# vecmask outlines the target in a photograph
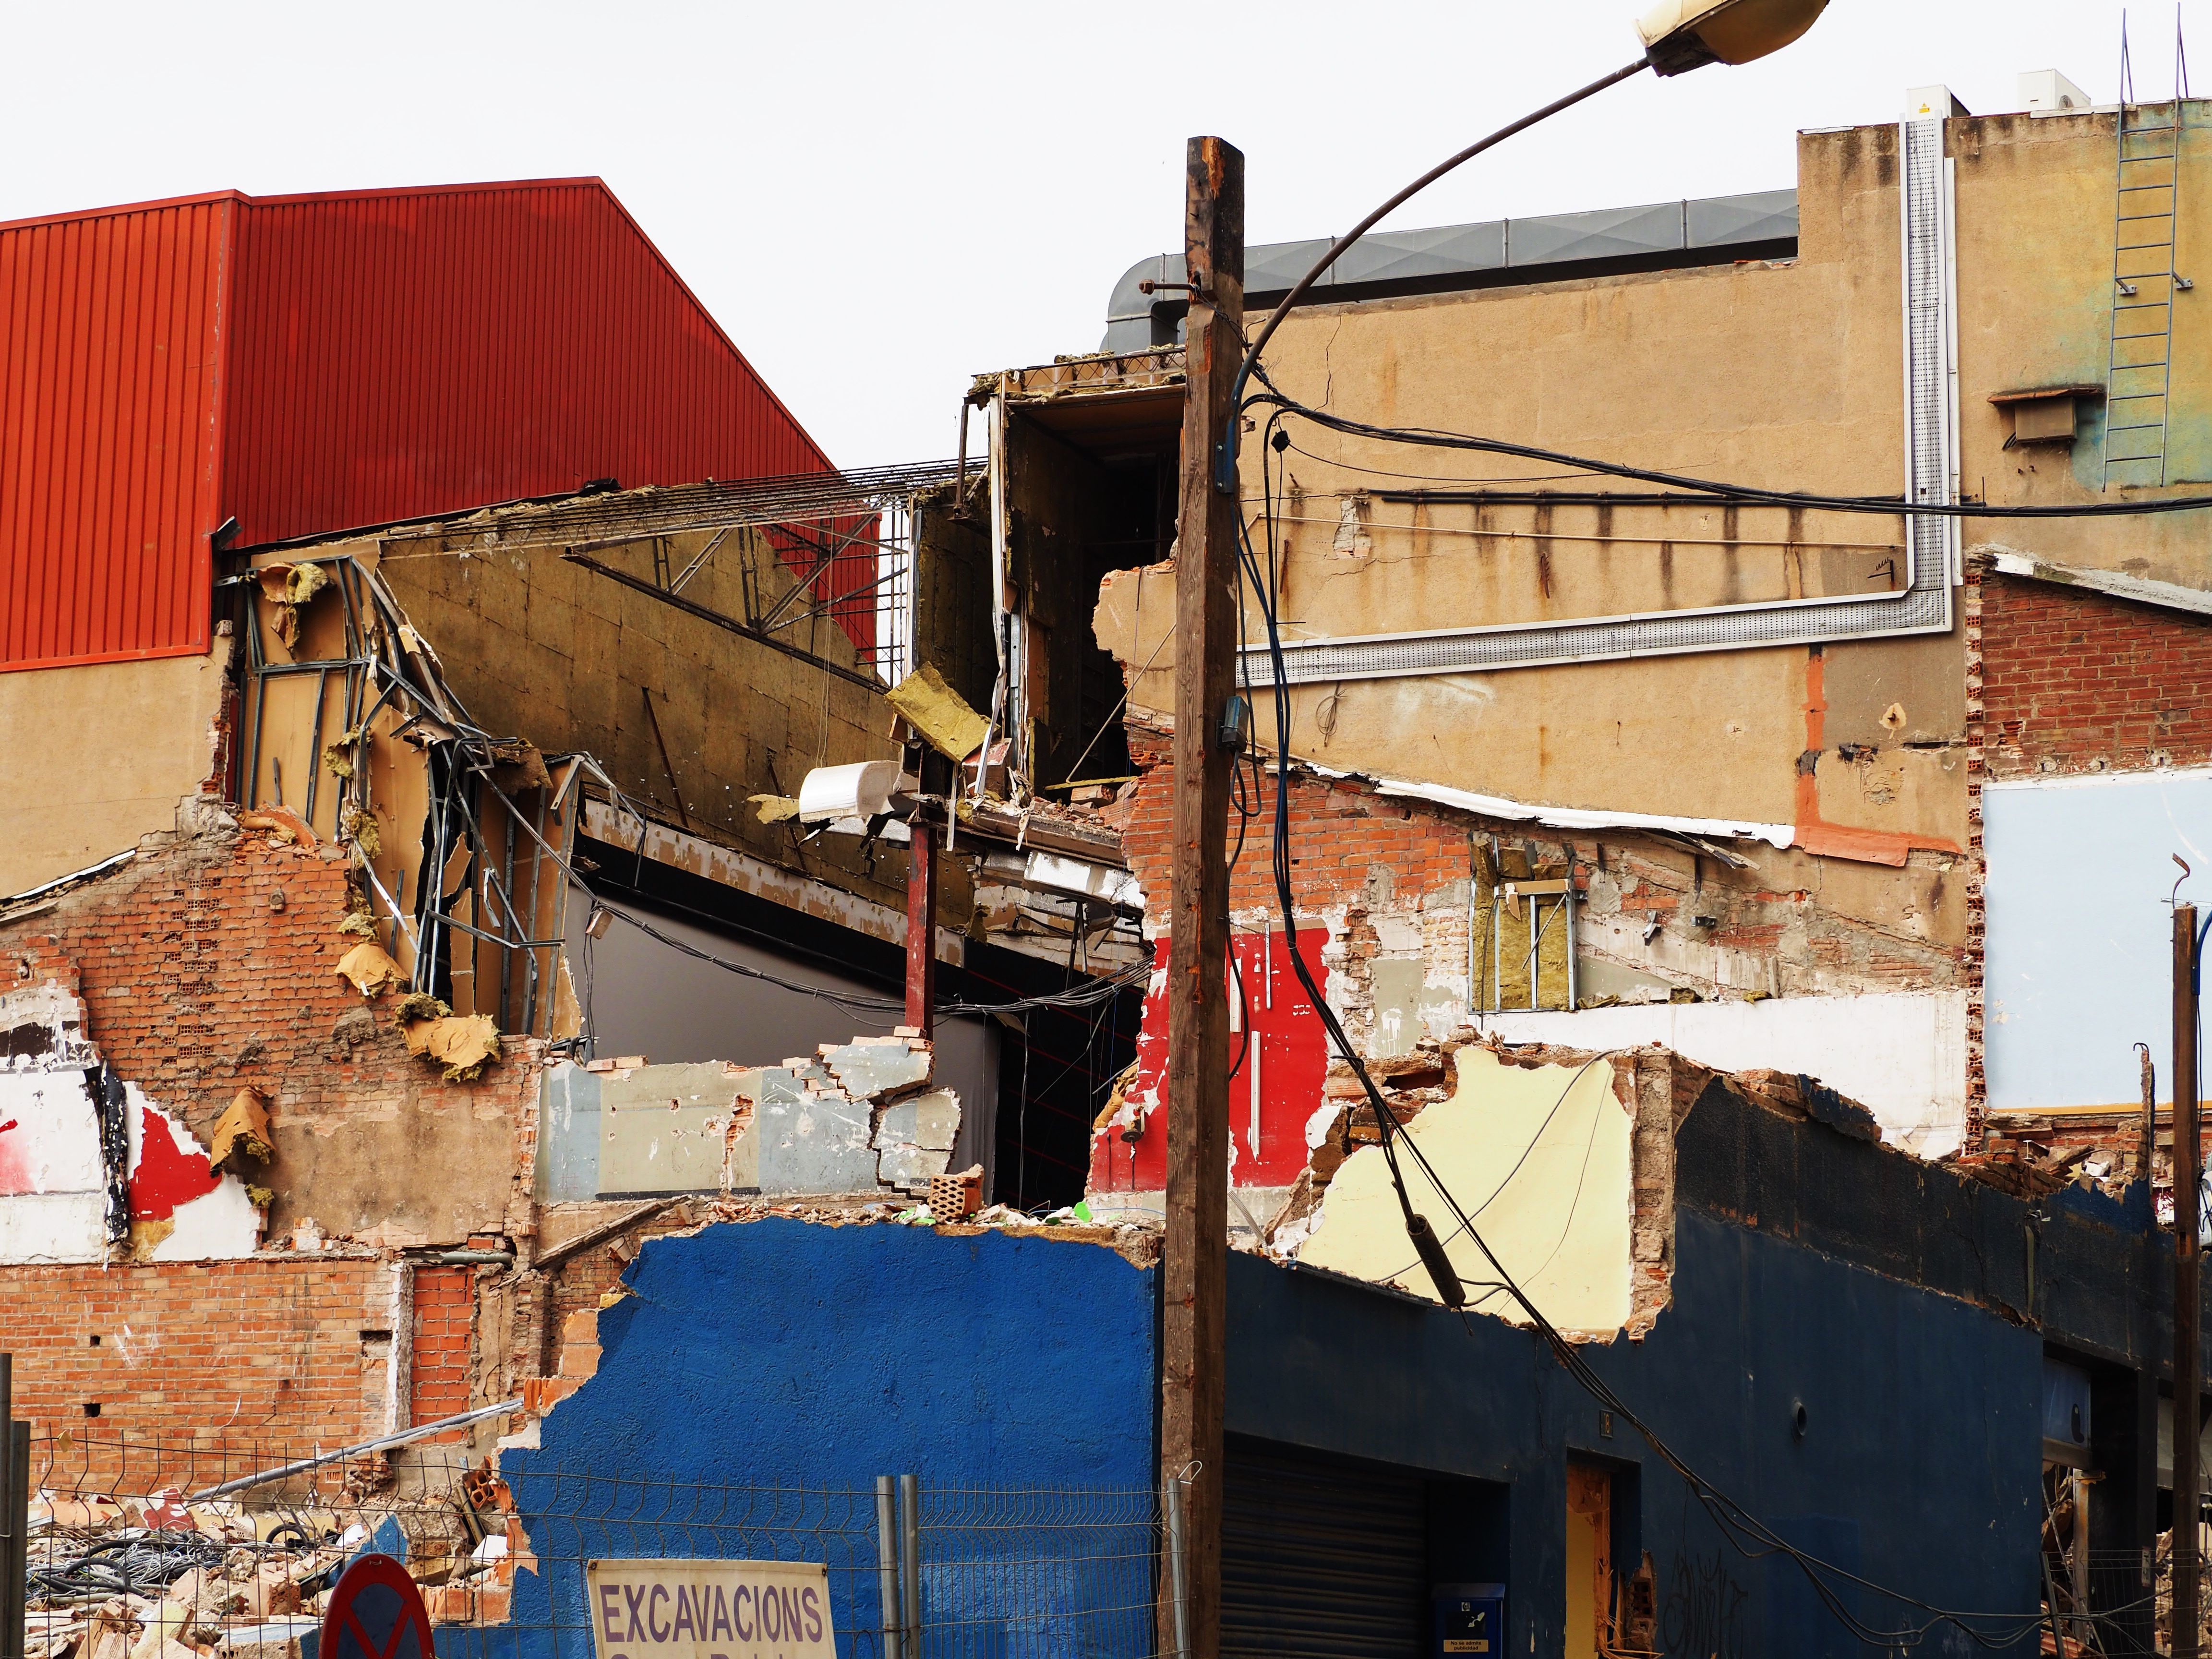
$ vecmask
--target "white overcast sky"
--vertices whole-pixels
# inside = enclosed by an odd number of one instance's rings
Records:
[[[952,451],[957,399],[970,374],[1097,348],[1112,283],[1138,257],[1180,245],[1181,157],[1188,135],[1220,133],[1248,155],[1249,236],[1255,243],[1333,233],[1446,153],[1635,56],[1634,0],[1382,0],[1149,6],[1076,0],[684,4],[317,3],[4,4],[11,76],[0,111],[0,219],[232,187],[258,194],[589,173],[604,177],[787,403],[841,465],[933,459]],[[2016,109],[2019,72],[2057,67],[2102,103],[2117,96],[2122,6],[2115,0],[1834,0],[1809,36],[1765,64],[1629,83],[1491,154],[1401,210],[1393,224],[1428,225],[1784,187],[1793,183],[1796,129],[1895,119],[1906,87],[1942,81],[1977,112]],[[2139,97],[2171,96],[2174,7],[2131,8]]]

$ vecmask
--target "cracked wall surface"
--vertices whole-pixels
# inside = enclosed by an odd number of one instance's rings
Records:
[[[1558,833],[1389,793],[1362,779],[1294,773],[1290,787],[1300,949],[1362,1057],[1413,1073],[1434,1064],[1440,1043],[1483,1033],[1591,1050],[1661,1042],[1713,1067],[1801,1070],[1866,1103],[1897,1143],[1933,1157],[1959,1146],[1965,1125],[1965,884],[1954,858],[1917,854],[1899,868],[1876,868],[1741,841],[1717,847],[1629,830]],[[1240,859],[1231,877],[1231,933],[1261,1042],[1256,1101],[1242,1030],[1232,1033],[1231,1125],[1236,1139],[1257,1139],[1234,1152],[1232,1182],[1274,1192],[1295,1179],[1334,1063],[1292,974],[1264,853]],[[1092,1193],[1146,1195],[1164,1188],[1165,967],[1173,941],[1158,936],[1164,906],[1147,908],[1157,954],[1136,1064],[1093,1127]],[[1132,868],[1152,894],[1168,889],[1173,799],[1163,733],[1132,725],[1139,777],[1123,787],[1108,817],[1121,829]],[[1573,891],[1575,1006],[1567,1006],[1567,933],[1559,895],[1505,902],[1526,883]],[[1245,834],[1247,848],[1267,848],[1273,820],[1273,778]],[[1235,1025],[1245,1023],[1235,979],[1225,981]]]

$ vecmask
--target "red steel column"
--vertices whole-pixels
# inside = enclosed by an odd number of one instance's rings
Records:
[[[915,820],[910,825],[906,945],[906,1023],[925,1038],[932,1036],[937,967],[933,937],[937,891],[935,858],[937,839],[933,825]]]

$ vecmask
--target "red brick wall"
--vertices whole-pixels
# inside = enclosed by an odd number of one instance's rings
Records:
[[[1294,895],[1302,913],[1355,902],[1382,883],[1380,897],[1418,896],[1469,878],[1468,818],[1380,795],[1366,783],[1294,777],[1290,788]],[[1164,930],[1168,927],[1174,810],[1171,756],[1167,738],[1132,727],[1128,733],[1133,766],[1143,776],[1122,807],[1126,855],[1148,895],[1153,917]],[[1245,833],[1243,850],[1231,872],[1231,911],[1275,908],[1272,847],[1274,785],[1270,775]],[[1564,858],[1568,842],[1540,837],[1542,856]],[[1579,858],[1586,864],[1595,860],[1595,845],[1583,842]],[[1229,837],[1234,848],[1239,822],[1232,809]]]
[[[465,1267],[418,1268],[413,1277],[410,1377],[410,1422],[418,1425],[466,1412],[471,1403],[471,1332],[476,1304],[473,1269]],[[465,1438],[466,1430],[453,1431],[441,1438]]]
[[[273,1449],[280,1462],[295,1444],[332,1448],[374,1437],[386,1428],[386,1347],[392,1312],[392,1268],[372,1259],[304,1259],[128,1267],[0,1267],[0,1343],[13,1352],[15,1410],[43,1435],[68,1431],[64,1462],[97,1470],[126,1463],[138,1491],[210,1483],[246,1471],[246,1461]],[[198,1445],[196,1458],[161,1457],[145,1447],[120,1457],[118,1441]]]
[[[1982,580],[1982,689],[1988,775],[1994,777],[2203,764],[2212,758],[2212,618],[2166,611],[2064,585],[2006,576],[1991,571]]]
[[[357,939],[336,929],[349,911],[345,862],[333,851],[273,844],[267,834],[215,832],[155,850],[0,933],[0,984],[56,981],[82,996],[88,1035],[118,1072],[204,1139],[241,1085],[257,1085],[269,1101],[276,1158],[250,1176],[274,1190],[270,1251],[244,1262],[0,1269],[0,1343],[18,1353],[18,1376],[41,1421],[85,1433],[210,1437],[217,1443],[344,1444],[384,1430],[392,1310],[390,1261],[334,1261],[281,1251],[296,1219],[373,1246],[479,1243],[535,1224],[530,1194],[538,1072],[534,1045],[518,1042],[475,1084],[453,1084],[404,1048],[389,994],[367,1003],[334,969]],[[473,1286],[469,1269],[425,1273],[413,1403],[421,1417],[448,1414],[469,1405]]]

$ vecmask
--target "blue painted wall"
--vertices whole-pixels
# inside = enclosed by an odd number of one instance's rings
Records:
[[[940,1237],[927,1228],[817,1225],[773,1218],[649,1242],[624,1277],[631,1295],[599,1316],[602,1353],[596,1376],[542,1420],[540,1449],[501,1456],[542,1569],[517,1576],[512,1632],[441,1635],[441,1654],[506,1652],[577,1659],[586,1626],[580,1561],[593,1556],[763,1557],[829,1560],[840,1653],[851,1654],[850,1630],[877,1624],[872,1484],[878,1474],[920,1473],[928,1486],[1151,1488],[1154,1277],[1104,1247],[1033,1237]],[[996,1593],[984,1575],[927,1583],[936,1618]]]

